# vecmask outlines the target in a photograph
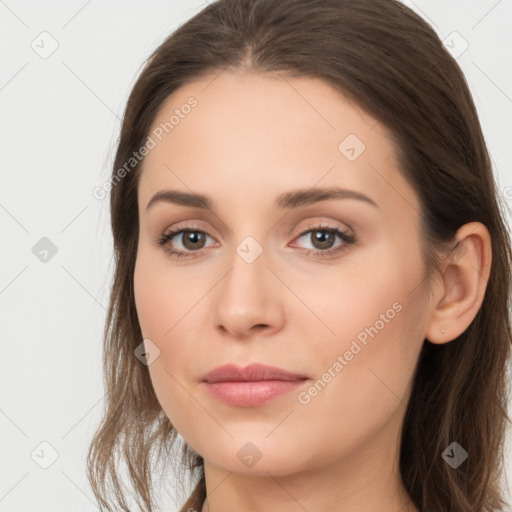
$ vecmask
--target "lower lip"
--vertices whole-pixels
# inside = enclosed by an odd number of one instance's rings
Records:
[[[211,383],[204,382],[209,392],[216,398],[230,405],[245,407],[253,407],[261,405],[281,395],[292,392],[304,384],[305,379],[301,380],[290,381],[276,380],[252,381],[249,382],[235,381]]]

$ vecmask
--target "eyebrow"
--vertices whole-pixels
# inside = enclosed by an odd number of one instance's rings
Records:
[[[377,208],[379,208],[375,201],[361,192],[337,187],[331,187],[327,188],[321,188],[301,189],[288,192],[280,195],[275,202],[275,206],[282,209],[286,208],[291,209],[316,203],[321,201],[333,199],[354,199],[365,202]],[[153,196],[146,206],[146,210],[158,202],[163,202],[203,209],[212,209],[213,201],[205,195],[176,190],[161,190]]]

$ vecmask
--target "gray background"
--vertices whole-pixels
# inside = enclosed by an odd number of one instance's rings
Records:
[[[1,360],[0,365],[0,461],[0,512],[98,511],[85,475],[84,462],[88,443],[99,420],[103,402],[101,340],[112,273],[108,200],[95,200],[91,191],[108,179],[122,112],[129,92],[146,56],[175,28],[206,5],[204,1],[43,1],[0,0],[0,121],[1,159],[0,216],[3,246],[0,256]],[[510,209],[512,202],[512,71],[512,0],[449,1],[415,0],[404,2],[429,21],[444,41],[449,41],[465,74],[477,106],[503,200]],[[511,435],[507,447],[507,481],[512,482]],[[34,247],[49,249],[46,263],[37,258]]]

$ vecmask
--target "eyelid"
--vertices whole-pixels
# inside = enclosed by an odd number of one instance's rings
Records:
[[[303,235],[306,232],[310,230],[318,230],[322,229],[331,230],[337,229],[351,236],[354,236],[353,230],[348,225],[339,223],[339,221],[329,220],[331,221],[322,220],[318,218],[316,218],[306,221],[305,225],[302,223],[300,230],[294,230],[290,236],[294,236],[295,237]]]
[[[288,236],[292,236],[295,238],[304,235],[309,230],[330,229],[332,230],[337,229],[343,232],[348,236],[354,236],[352,228],[346,224],[340,225],[338,221],[329,221],[321,220],[317,218],[307,220],[305,225],[301,225],[300,229],[293,229]],[[157,238],[161,238],[170,232],[185,231],[195,231],[204,233],[212,238],[216,238],[210,234],[209,229],[201,227],[200,225],[196,224],[197,220],[190,221],[186,221],[180,222],[165,229]]]
[[[324,230],[333,232],[335,236],[342,240],[342,243],[336,247],[323,250],[321,249],[312,249],[300,248],[304,253],[321,258],[335,257],[342,252],[357,242],[356,236],[350,227],[347,229],[339,225],[335,225],[335,221],[326,221],[318,219],[309,219],[293,236],[292,241],[302,237],[314,231],[320,231]],[[167,244],[170,240],[183,235],[184,232],[199,232],[214,240],[214,246],[219,243],[207,230],[195,225],[195,221],[184,221],[166,230],[154,239],[155,245],[159,246],[173,258],[190,258],[199,257],[207,250],[212,247],[204,247],[195,251],[178,249],[171,249]]]

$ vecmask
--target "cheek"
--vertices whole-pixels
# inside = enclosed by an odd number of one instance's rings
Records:
[[[199,292],[196,286],[191,286],[184,273],[176,270],[170,272],[168,263],[157,251],[161,249],[144,249],[138,252],[134,273],[134,295],[138,318],[144,337],[157,340],[164,340],[180,319],[186,315],[188,309],[198,300],[197,296]]]
[[[333,352],[342,354],[351,347],[352,340],[356,340],[364,348],[369,347],[372,340],[381,340],[379,345],[398,343],[400,339],[396,332],[403,321],[404,315],[402,311],[409,299],[407,295],[410,290],[408,285],[409,277],[400,274],[398,269],[393,273],[379,269],[374,266],[361,264],[357,267],[353,266],[348,270],[344,267],[325,275],[316,275],[313,280],[310,275],[292,275],[288,280],[294,283],[294,290],[300,291],[301,302],[294,307],[294,314],[290,321],[290,328],[297,329],[297,336],[304,339],[318,355],[325,354],[331,357]]]
[[[413,294],[414,283],[420,283],[422,274],[421,260],[398,263],[398,255],[390,255],[387,261],[380,259],[381,265],[361,265],[350,272],[334,273],[329,282],[329,287],[315,290],[307,278],[302,278],[302,290],[311,291],[302,296],[316,316],[306,321],[298,321],[297,336],[309,339],[308,351],[315,364],[315,377],[320,381],[304,398],[304,402],[316,403],[319,408],[328,407],[338,411],[339,415],[354,414],[362,418],[384,418],[389,411],[407,399],[410,384],[423,339],[421,334],[424,326],[425,306],[419,294],[419,287]]]
[[[398,302],[389,304],[389,297],[385,293],[380,303],[375,296],[371,304],[366,304],[362,307],[349,306],[342,322],[335,323],[335,317],[330,318],[338,335],[333,342],[327,343],[329,336],[323,336],[323,344],[310,348],[309,357],[315,361],[315,373],[313,382],[297,399],[295,419],[298,431],[306,425],[310,428],[314,423],[316,435],[321,439],[330,439],[337,447],[326,454],[324,445],[314,447],[317,452],[313,457],[337,457],[344,451],[360,446],[374,438],[392,421],[397,423],[405,411],[415,366],[421,344],[411,331],[415,310],[412,304],[402,299]]]
[[[143,337],[150,340],[159,348],[159,355],[148,367],[153,387],[159,403],[172,424],[181,432],[188,433],[191,428],[190,423],[197,413],[197,403],[191,398],[190,389],[191,384],[187,379],[186,372],[194,366],[198,351],[191,338],[196,338],[187,328],[195,315],[205,313],[198,301],[205,292],[193,286],[186,286],[191,280],[183,273],[174,271],[169,273],[169,268],[157,263],[160,259],[150,255],[150,251],[143,251],[138,254],[134,272],[134,295],[138,319]]]

